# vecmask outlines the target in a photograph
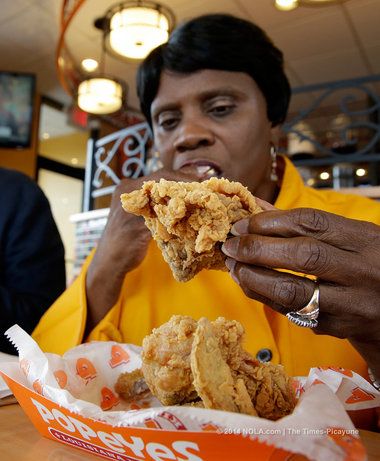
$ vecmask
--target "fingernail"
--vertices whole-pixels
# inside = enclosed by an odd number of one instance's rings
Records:
[[[225,261],[225,264],[229,271],[232,271],[234,268],[236,264],[236,260],[232,258],[227,257]]]
[[[255,197],[256,203],[258,205],[264,210],[266,211],[275,210],[279,210],[271,204],[270,203],[258,198],[259,197]]]
[[[231,238],[225,241],[220,249],[228,256],[234,257],[236,254],[238,249],[239,243],[239,238],[235,237],[236,238]]]
[[[232,227],[230,233],[236,236],[249,233],[248,229],[249,227],[249,219],[247,218],[236,222]]]
[[[239,285],[240,285],[240,283],[234,271],[236,264],[237,263],[235,259],[229,258],[227,256],[225,263],[225,264],[229,271],[229,273],[232,279]]]
[[[240,281],[239,280],[235,274],[234,272],[229,272],[230,275],[233,280],[239,285],[240,285]]]

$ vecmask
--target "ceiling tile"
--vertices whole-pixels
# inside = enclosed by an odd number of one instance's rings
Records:
[[[350,1],[344,5],[344,7],[348,13],[363,45],[368,46],[376,44],[380,44],[380,0],[362,0],[360,1]]]
[[[5,23],[0,26],[0,41],[10,44],[7,55],[11,56],[13,52],[13,46],[16,45],[23,48],[27,51],[38,55],[50,52],[57,42],[58,38],[58,31],[56,23],[56,19],[49,16],[48,12],[38,7],[32,5],[24,9],[16,16],[14,16]]]
[[[280,11],[274,7],[274,0],[233,0],[238,5],[240,9],[248,18],[262,27],[266,28],[269,35],[273,29],[280,27],[285,24],[289,24],[310,16],[311,11],[310,8],[297,8],[291,11]],[[319,9],[313,9],[313,15],[317,15],[325,10],[325,8]]]
[[[73,57],[78,64],[85,58],[91,58],[95,59],[99,62],[101,58],[101,51],[102,41],[101,34],[92,38],[89,38],[88,35],[84,34],[81,29],[75,28],[73,26],[65,36],[65,42],[67,46]]]
[[[366,49],[366,54],[375,73],[380,74],[380,43],[372,46],[368,46]]]
[[[60,18],[61,11],[62,5],[62,1],[60,0],[29,0],[27,1],[34,4],[32,5],[41,8],[46,13],[57,19],[57,24],[59,24],[58,18]]]
[[[94,23],[95,19],[103,16],[106,11],[113,3],[102,0],[92,0],[90,1],[84,2],[75,15],[70,24],[67,31],[67,35],[71,34],[73,30],[79,31],[88,38],[97,40],[101,38],[101,31],[95,28]]]
[[[54,63],[49,59],[42,59],[35,62],[29,66],[30,71],[37,75],[37,89],[40,94],[46,95],[57,86],[57,80]],[[44,71],[40,73],[40,69],[44,69]]]
[[[226,13],[233,14],[239,16],[243,16],[244,12],[240,9],[236,3],[231,0],[193,0],[193,1],[181,4],[176,8],[176,13],[181,21],[185,20],[190,19],[199,15],[214,13]]]
[[[362,62],[358,51],[355,47],[351,49],[335,51],[328,53],[290,61],[291,66],[306,84],[311,84],[346,79],[365,76],[367,74],[365,65]]]
[[[288,61],[286,64],[285,62],[285,72],[288,78],[290,85],[293,89],[293,87],[301,86],[305,84],[304,82],[298,74],[290,64]]]
[[[282,26],[271,32],[272,38],[277,45],[284,53],[286,59],[291,60],[306,58],[315,55],[323,54],[332,50],[340,50],[349,49],[355,46],[354,38],[353,37],[342,12],[339,8],[330,8],[328,14],[314,14],[300,20]]]
[[[20,15],[23,11],[28,9],[33,0],[1,0],[0,30],[10,20],[14,17]]]
[[[27,53],[24,47],[18,44],[12,43],[9,39],[5,41],[1,39],[1,31],[0,33],[0,69],[3,70],[22,71],[27,72],[29,71],[28,67],[25,63]]]

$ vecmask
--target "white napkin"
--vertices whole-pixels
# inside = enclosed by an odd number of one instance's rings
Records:
[[[0,376],[0,399],[7,397],[7,396],[12,395],[12,392],[8,387],[2,378]],[[19,360],[17,356],[15,356],[1,352],[0,353],[0,363],[13,362],[18,362],[18,359]]]

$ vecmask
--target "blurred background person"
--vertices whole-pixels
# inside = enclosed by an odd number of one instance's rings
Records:
[[[17,323],[27,332],[31,332],[47,308],[64,291],[66,283],[64,253],[64,248],[47,199],[38,185],[24,174],[0,167],[0,194],[2,202],[0,208],[0,351],[8,353],[16,353],[15,349],[4,335],[5,331],[11,326]]]

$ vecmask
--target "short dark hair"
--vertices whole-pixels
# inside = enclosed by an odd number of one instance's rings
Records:
[[[284,65],[283,54],[272,42],[263,30],[252,22],[226,14],[212,14],[193,18],[173,31],[168,42],[157,47],[147,56],[138,69],[137,78],[137,90],[142,111],[151,126],[152,122],[150,111],[152,103],[158,92],[161,74],[165,70],[184,74],[188,74],[205,69],[245,72],[251,76],[262,92],[266,100],[268,118],[274,126],[283,122],[286,116],[290,98],[290,86],[284,71]]]

